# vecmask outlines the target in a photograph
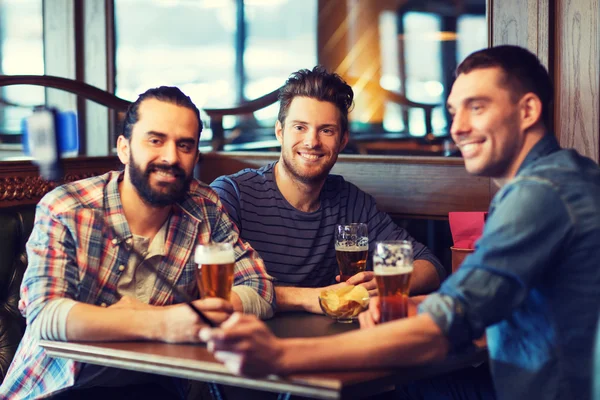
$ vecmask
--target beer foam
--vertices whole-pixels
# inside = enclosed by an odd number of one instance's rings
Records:
[[[235,262],[235,256],[234,252],[230,251],[201,252],[196,251],[195,256],[195,262],[198,264],[227,264]]]
[[[408,274],[413,272],[413,266],[387,266],[375,265],[373,269],[375,275],[393,275]]]
[[[337,245],[336,243],[335,250],[340,251],[353,252],[368,251],[368,246],[349,246]]]

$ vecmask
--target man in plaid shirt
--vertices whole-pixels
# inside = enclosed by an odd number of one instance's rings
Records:
[[[100,397],[107,398],[143,396],[149,398],[180,397],[184,391],[180,381],[145,374],[84,364],[69,360],[49,357],[39,345],[39,339],[79,341],[108,340],[160,340],[170,342],[199,342],[198,332],[204,325],[194,312],[164,283],[145,264],[150,264],[164,277],[190,296],[198,297],[193,252],[196,245],[211,242],[229,242],[234,245],[236,260],[233,290],[230,303],[216,298],[194,301],[195,305],[216,322],[224,321],[234,309],[267,318],[273,314],[274,296],[272,281],[265,271],[263,261],[251,247],[239,239],[239,232],[226,214],[218,197],[210,187],[192,178],[193,169],[199,159],[198,142],[202,126],[197,107],[177,88],[161,87],[144,92],[130,107],[125,117],[123,135],[118,138],[117,152],[126,169],[61,186],[48,194],[38,203],[34,228],[27,245],[29,264],[22,283],[20,309],[27,320],[26,332],[0,390],[0,398],[25,399],[53,397],[59,399]]]

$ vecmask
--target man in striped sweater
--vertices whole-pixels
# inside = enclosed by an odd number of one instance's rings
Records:
[[[249,242],[263,258],[269,274],[276,279],[277,310],[303,310],[319,313],[318,294],[325,287],[330,288],[347,284],[339,281],[334,244],[335,224],[368,223],[370,250],[377,240],[409,240],[413,243],[415,263],[411,286],[412,294],[428,293],[438,288],[445,275],[445,270],[429,249],[416,241],[403,229],[397,226],[388,215],[378,210],[373,198],[340,176],[329,173],[348,140],[348,113],[353,103],[353,90],[338,75],[318,66],[311,70],[300,70],[291,75],[280,93],[280,107],[275,129],[276,136],[281,145],[281,155],[279,161],[258,169],[245,169],[233,175],[218,178],[210,185],[216,190],[229,214],[239,229],[243,240]],[[346,283],[364,285],[372,295],[377,293],[373,273],[367,270],[352,277]]]

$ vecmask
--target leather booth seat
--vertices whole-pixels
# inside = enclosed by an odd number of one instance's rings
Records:
[[[25,320],[18,311],[19,293],[20,286],[27,264],[27,259],[25,251],[25,245],[32,230],[35,213],[35,205],[28,205],[6,208],[0,208],[0,383],[2,382],[25,330]]]

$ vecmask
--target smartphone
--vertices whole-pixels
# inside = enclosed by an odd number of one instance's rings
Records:
[[[58,143],[57,115],[57,111],[51,108],[41,107],[35,109],[33,113],[27,120],[27,138],[29,151],[32,157],[34,164],[38,165],[41,177],[46,180],[58,180],[63,177],[63,173]]]

